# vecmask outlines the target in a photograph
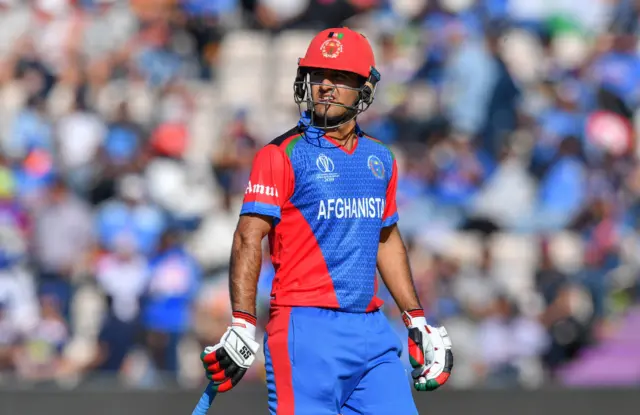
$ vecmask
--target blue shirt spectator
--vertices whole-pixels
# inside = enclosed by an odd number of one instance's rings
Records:
[[[541,181],[539,193],[539,205],[542,211],[557,218],[563,226],[576,214],[580,211],[586,196],[587,171],[583,162],[578,156],[580,149],[580,144],[576,138],[566,138],[560,148],[560,155],[558,159],[550,168]]]
[[[116,238],[126,233],[134,237],[141,252],[147,255],[153,253],[157,246],[160,237],[167,226],[167,219],[161,209],[144,200],[141,178],[134,176],[128,176],[120,183],[120,196],[104,203],[97,212],[97,230],[100,243],[109,250],[115,249]]]
[[[467,142],[461,142],[449,141],[436,150],[435,156],[438,160],[435,180],[433,186],[433,192],[440,202],[447,205],[465,206],[480,188],[485,178],[489,175],[492,168],[492,162],[484,153],[475,149]]]
[[[592,74],[596,82],[604,89],[612,93],[624,101],[627,106],[631,108],[635,107],[639,103],[640,93],[640,58],[634,50],[623,50],[624,43],[617,50],[613,50],[602,55],[593,65],[592,70]],[[625,42],[623,38],[617,42]]]
[[[473,40],[469,39],[459,46],[458,50],[454,52],[445,69],[445,89],[448,101],[446,112],[455,129],[466,134],[474,135],[485,125],[485,109],[489,102],[497,80],[498,74],[497,64],[485,44],[483,39],[479,40]]]
[[[139,154],[141,147],[141,133],[140,129],[130,118],[127,104],[123,101],[118,110],[118,114],[115,120],[109,127],[103,146],[106,155],[110,162],[117,165],[125,165],[133,161],[135,157]]]
[[[201,282],[201,271],[198,264],[176,240],[176,235],[171,231],[167,231],[163,236],[159,252],[150,260],[150,277],[147,294],[144,301],[143,310],[143,318],[144,324],[147,329],[164,333],[183,333],[189,328],[192,321],[192,303],[196,296]]]
[[[546,164],[550,163],[557,155],[558,149],[564,137],[569,136],[582,136],[585,118],[582,114],[555,107],[553,107],[543,112],[538,119],[538,123],[540,130],[539,138],[536,142],[534,149],[534,156],[537,161]]]
[[[30,151],[34,149],[41,149],[50,152],[53,150],[53,129],[49,120],[46,118],[44,104],[42,98],[36,96],[29,98],[27,103],[27,107],[18,114],[14,122],[11,134],[7,144],[7,153],[14,157],[23,157]]]
[[[190,15],[199,16],[218,16],[232,12],[238,7],[238,0],[183,0],[181,3],[183,10]]]

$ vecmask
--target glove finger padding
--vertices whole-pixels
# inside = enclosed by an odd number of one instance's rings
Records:
[[[434,362],[429,366],[424,366],[421,368],[416,368],[412,373],[415,389],[419,391],[432,391],[437,389],[448,381],[453,367],[453,363],[452,343],[448,334],[444,327],[434,328],[428,325],[429,335],[434,348]]]
[[[238,369],[231,378],[227,378],[220,382],[214,382],[214,388],[217,392],[222,393],[226,392],[232,389],[242,378],[245,374],[247,370],[246,368],[238,368]]]
[[[229,356],[222,344],[219,344],[214,347],[209,347],[204,350],[201,354],[201,360],[206,371],[211,372],[217,372],[229,366],[233,361]]]
[[[226,392],[232,389],[242,378],[246,372],[248,368],[241,367],[234,362],[228,355],[227,351],[222,347],[208,348],[201,354],[201,359],[207,372],[206,377],[214,383],[214,390],[220,393]],[[207,349],[212,350],[207,353]],[[215,362],[210,364],[207,362]]]
[[[217,352],[220,358],[220,361],[205,368],[207,372],[207,378],[212,381],[217,382],[222,382],[227,379],[231,379],[241,368],[230,358],[226,354],[226,349],[219,349]]]
[[[410,328],[408,335],[408,351],[409,355],[410,363],[413,368],[420,368],[425,365],[425,358],[423,348],[423,337],[421,331],[417,328]]]

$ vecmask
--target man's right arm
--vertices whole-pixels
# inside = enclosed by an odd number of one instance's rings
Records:
[[[262,264],[262,241],[281,217],[281,208],[292,192],[293,186],[293,173],[289,160],[280,148],[274,145],[268,145],[258,152],[254,160],[249,182],[245,192],[240,218],[234,235],[230,263],[230,296],[233,313],[247,313],[255,318],[256,312],[256,297],[258,280]]]
[[[229,288],[232,308],[233,312],[244,312],[256,316],[256,303],[257,285],[262,263],[262,240],[270,231],[272,224],[272,218],[262,215],[252,214],[241,216],[234,234],[230,263],[230,284]]]
[[[216,346],[206,348],[200,355],[208,377],[213,382],[218,392],[225,392],[233,388],[242,378],[255,359],[260,344],[255,340],[256,332],[256,299],[257,285],[262,264],[262,241],[281,217],[281,208],[293,191],[293,172],[289,160],[280,148],[274,145],[267,145],[255,156],[249,182],[246,189],[238,223],[233,240],[230,264],[229,288],[233,315],[231,325]]]

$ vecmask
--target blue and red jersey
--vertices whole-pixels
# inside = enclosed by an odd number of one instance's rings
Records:
[[[246,188],[241,214],[258,214],[272,217],[274,225],[268,237],[275,274],[271,291],[271,304],[277,306],[303,306],[328,308],[351,312],[365,312],[377,310],[383,303],[376,295],[378,289],[376,263],[381,230],[396,223],[398,219],[396,206],[397,164],[391,151],[380,142],[368,136],[356,126],[357,138],[351,151],[344,148],[320,130],[306,125],[302,120],[296,127],[272,141],[260,150],[255,157],[249,182]]]

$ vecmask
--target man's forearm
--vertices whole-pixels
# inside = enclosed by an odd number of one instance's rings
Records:
[[[395,227],[383,231],[381,238],[377,260],[377,266],[383,281],[401,311],[422,308],[418,297],[416,291],[411,273],[407,252],[398,229]]]
[[[230,264],[230,293],[231,303],[233,311],[241,311],[256,315],[256,301],[257,285],[262,262],[262,257],[261,236],[251,233],[236,232],[233,243]]]

